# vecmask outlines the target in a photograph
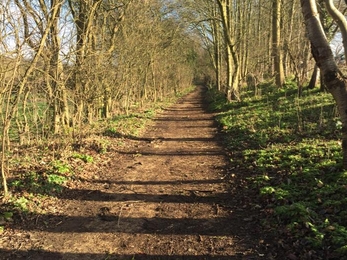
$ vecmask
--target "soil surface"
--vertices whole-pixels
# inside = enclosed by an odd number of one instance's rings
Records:
[[[40,214],[16,224],[0,236],[0,259],[186,259],[266,259],[259,248],[261,242],[254,213],[241,206],[247,200],[234,182],[232,170],[229,166],[227,152],[223,147],[223,137],[219,132],[214,120],[214,114],[207,112],[204,100],[204,89],[198,86],[195,91],[180,99],[175,105],[163,110],[139,138],[114,138],[111,151],[77,174],[78,178],[56,200],[47,214]]]

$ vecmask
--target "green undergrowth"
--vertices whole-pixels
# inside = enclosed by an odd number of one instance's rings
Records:
[[[28,170],[22,172],[16,177],[9,180],[9,185],[13,193],[22,194],[35,194],[48,195],[52,196],[63,191],[64,185],[74,174],[69,164],[66,163],[59,160],[53,160],[50,164]]]
[[[127,115],[120,115],[115,117],[109,121],[107,126],[103,134],[106,136],[115,137],[125,137],[138,136],[145,127],[147,125],[148,121],[152,119],[155,115],[155,110],[148,110],[142,113],[134,113]]]
[[[0,210],[0,233],[4,231],[4,229],[13,223],[14,219],[24,219],[24,217],[30,214],[41,214],[50,210],[54,211],[56,206],[54,202],[59,195],[64,191],[68,182],[75,177],[70,165],[60,160],[53,160],[48,164],[36,165],[35,168],[33,162],[30,167],[20,166],[21,170],[17,172],[8,180],[9,188],[11,195],[4,204],[1,205]]]
[[[261,221],[263,228],[281,237],[280,250],[284,251],[301,259],[347,259],[347,172],[342,169],[341,163],[342,159],[340,139],[340,132],[341,124],[338,118],[335,104],[331,95],[327,93],[322,93],[317,90],[304,90],[302,97],[298,98],[296,84],[288,84],[280,90],[270,84],[261,84],[262,96],[254,96],[252,92],[244,92],[242,102],[226,103],[222,95],[213,90],[210,91],[211,109],[218,111],[217,119],[226,137],[226,145],[231,154],[230,160],[236,174],[246,182],[245,187],[256,194],[253,203],[259,207],[264,215]]]

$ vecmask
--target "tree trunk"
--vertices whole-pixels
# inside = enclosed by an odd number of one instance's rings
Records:
[[[310,89],[314,89],[316,85],[318,75],[319,71],[319,69],[317,65],[315,64],[313,72],[311,76],[311,77],[308,87]]]
[[[283,86],[284,82],[284,75],[283,60],[281,46],[281,0],[273,0],[272,27],[272,32],[273,54],[274,70],[275,74],[276,84],[279,87]]]
[[[52,69],[50,72],[51,79],[51,84],[53,88],[53,98],[54,98],[52,106],[53,112],[53,130],[54,134],[61,134],[62,132],[61,127],[63,127],[64,134],[67,134],[67,129],[69,125],[70,117],[68,104],[68,100],[64,80],[63,66],[60,55],[61,45],[59,35],[59,22],[61,7],[61,3],[58,1],[52,1],[52,5],[58,7],[57,16],[53,18],[53,24],[50,31],[51,45],[51,51],[50,66]]]
[[[221,88],[221,44],[220,27],[218,22],[214,19],[213,18],[212,25],[213,33],[214,49],[214,53],[215,71],[216,83],[216,87],[220,92]],[[214,17],[217,17],[217,8],[216,3],[213,3],[212,11]]]
[[[226,56],[227,68],[227,88],[226,93],[229,101],[234,100],[240,101],[238,90],[239,84],[238,80],[239,78],[239,67],[238,56],[236,52],[236,48],[234,40],[231,29],[232,27],[231,6],[232,4],[230,0],[218,0],[218,3],[220,10],[222,21],[224,35],[224,39],[226,47],[226,52],[227,58]]]
[[[331,48],[325,34],[318,15],[316,0],[301,0],[301,5],[306,27],[311,45],[313,55],[318,67],[319,67],[328,91],[332,94],[336,102],[342,124],[342,136],[343,166],[347,170],[347,81],[340,72],[335,61]]]
[[[334,5],[333,1],[331,0],[325,0],[325,2],[327,10],[334,20],[335,20],[339,27],[343,39],[342,43],[343,42],[344,53],[346,53],[347,49],[347,22],[345,17]],[[347,63],[347,59],[345,59],[346,65]]]

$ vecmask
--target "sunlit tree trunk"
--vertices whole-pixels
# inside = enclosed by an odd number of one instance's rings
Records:
[[[218,22],[215,18],[212,21],[212,33],[214,45],[214,58],[215,68],[216,86],[219,91],[221,90],[221,74],[222,64],[221,59],[222,61],[221,48],[221,38],[220,27]],[[217,17],[218,13],[217,12],[217,8],[216,3],[212,3],[212,11],[213,17]]]
[[[241,41],[240,50],[240,66],[241,70],[240,74],[243,79],[246,78],[246,77],[249,72],[249,65],[250,61],[249,56],[250,51],[250,46],[252,46],[252,41],[250,41],[251,37],[251,23],[253,11],[253,6],[251,1],[244,1],[242,5],[238,9],[240,25],[239,32],[240,37]],[[252,71],[253,74],[256,71]]]
[[[65,86],[64,77],[63,66],[60,55],[61,45],[59,34],[59,21],[62,4],[61,0],[51,0],[51,6],[57,6],[57,16],[53,18],[53,22],[52,26],[50,30],[50,34],[51,46],[50,45],[51,52],[50,65],[51,69],[50,74],[52,79],[53,99],[52,105],[53,115],[53,134],[61,134],[62,130],[67,135],[67,129],[69,126],[70,119],[69,108],[68,104],[67,91]],[[59,129],[63,126],[63,130]]]
[[[238,55],[236,52],[236,46],[234,38],[232,32],[232,1],[228,0],[218,0],[218,3],[221,15],[223,28],[224,38],[226,49],[227,74],[227,97],[229,101],[234,100],[240,101],[239,90],[239,74],[240,70],[239,65]]]
[[[313,57],[321,71],[322,76],[328,90],[333,96],[336,102],[342,124],[342,139],[343,161],[343,167],[347,170],[347,81],[342,75],[336,63],[330,46],[320,21],[318,14],[316,2],[315,0],[301,0],[301,5],[306,27],[311,45]]]
[[[281,48],[281,4],[282,0],[273,0],[273,4],[272,9],[273,7],[272,20],[272,32],[273,54],[273,59],[275,78],[276,85],[279,87],[283,86],[284,82],[283,56]]]

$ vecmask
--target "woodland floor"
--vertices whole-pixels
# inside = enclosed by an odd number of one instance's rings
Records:
[[[114,138],[112,149],[99,160],[77,174],[78,178],[54,201],[54,210],[17,222],[0,236],[0,259],[187,259],[266,259],[262,251],[257,212],[247,207],[247,201],[251,200],[241,187],[242,176],[237,176],[229,166],[227,152],[223,147],[223,137],[219,132],[214,120],[214,115],[206,110],[203,88],[197,86],[196,90],[182,98],[174,105],[162,111],[140,137]]]

